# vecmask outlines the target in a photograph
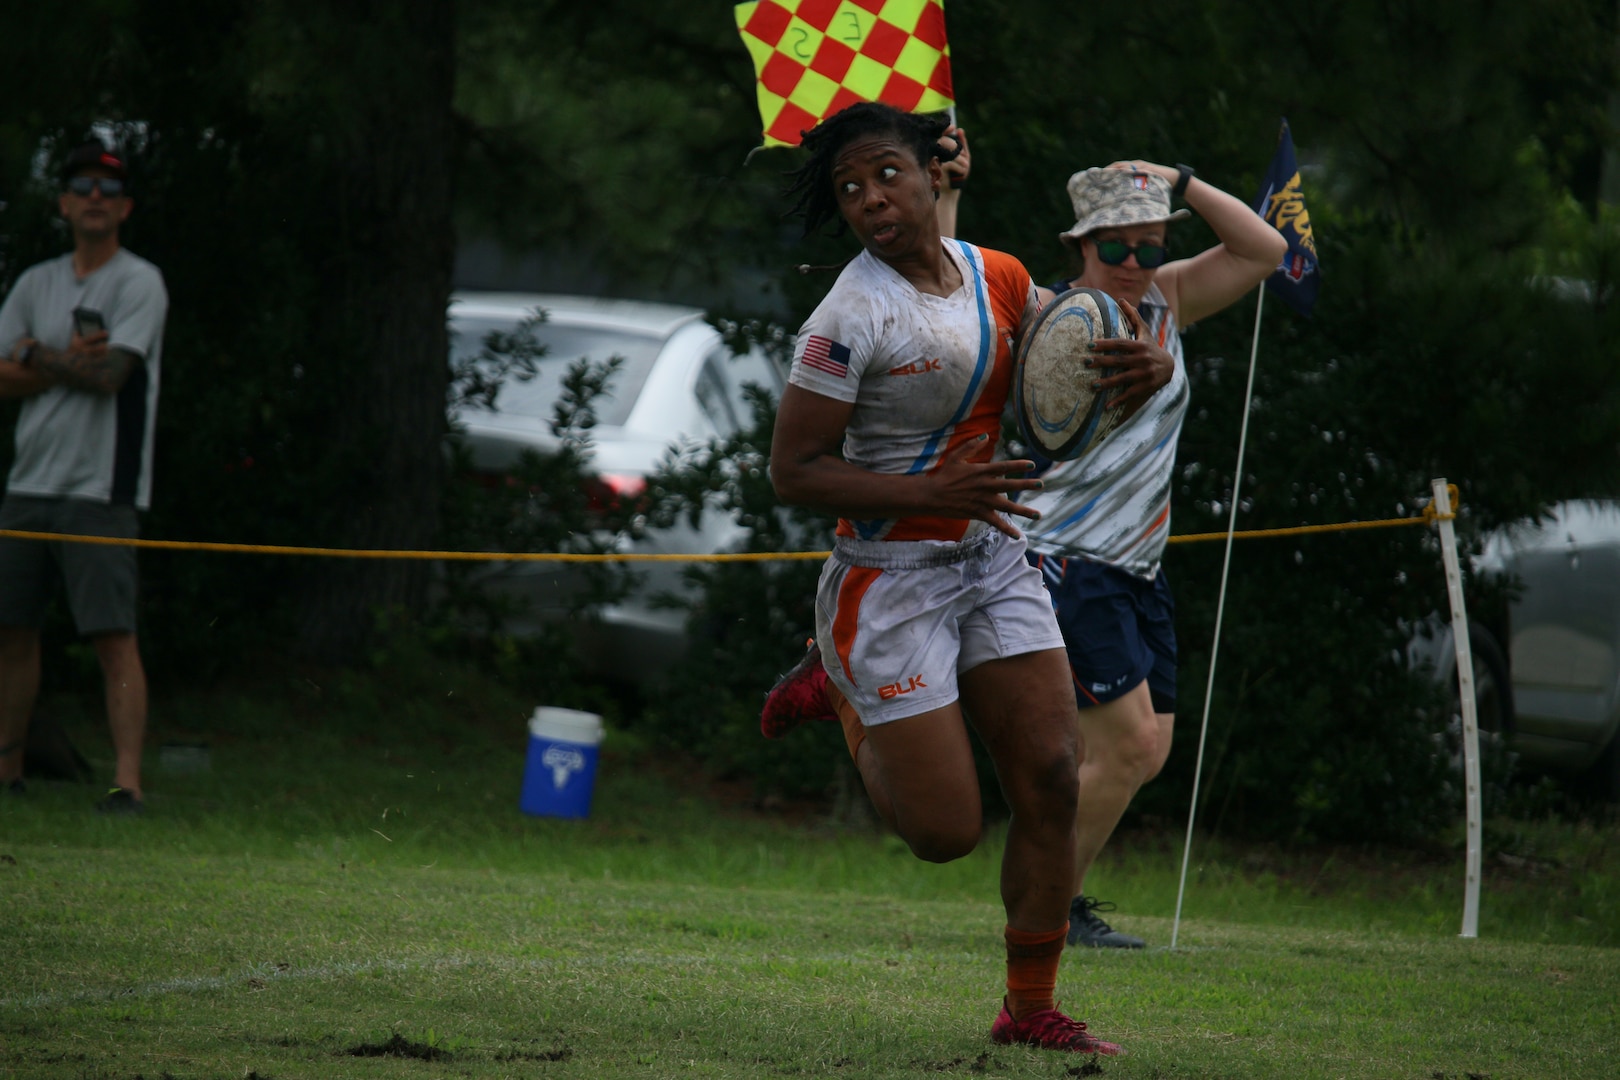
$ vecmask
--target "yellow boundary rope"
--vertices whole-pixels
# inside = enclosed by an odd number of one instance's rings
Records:
[[[829,557],[829,551],[729,553],[703,554],[503,552],[429,551],[288,546],[102,537],[0,529],[0,538],[123,546],[160,550],[344,558],[498,562],[744,562],[820,560]],[[1241,531],[1233,533],[1235,539],[1273,538],[1427,524],[1455,518],[1456,514],[1438,515],[1430,504],[1420,516],[1360,522]],[[1225,531],[1171,536],[1168,543],[1188,543],[1226,539]]]
[[[1384,528],[1400,526],[1430,524],[1440,516],[1426,513],[1422,516],[1328,525],[1299,526],[1285,528],[1237,531],[1232,534],[1235,539],[1269,538]],[[1186,543],[1219,540],[1224,540],[1227,535],[1224,531],[1176,535],[1168,538],[1168,543]],[[1447,515],[1448,519],[1456,515]]]

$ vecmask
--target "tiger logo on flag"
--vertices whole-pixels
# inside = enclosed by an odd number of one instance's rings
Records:
[[[1282,234],[1288,244],[1287,253],[1266,282],[1266,287],[1301,315],[1310,316],[1319,288],[1320,269],[1312,224],[1305,200],[1290,129],[1285,118],[1280,129],[1277,149],[1254,203],[1254,210]]]

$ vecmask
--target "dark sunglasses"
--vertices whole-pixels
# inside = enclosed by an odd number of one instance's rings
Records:
[[[67,190],[78,197],[88,197],[97,189],[106,198],[120,197],[124,190],[124,182],[118,179],[86,176],[77,176],[70,179],[67,184]]]
[[[1094,240],[1097,256],[1102,263],[1112,266],[1122,265],[1128,256],[1135,255],[1138,266],[1144,269],[1154,269],[1160,266],[1166,261],[1168,249],[1165,245],[1142,243],[1132,247],[1120,240]]]

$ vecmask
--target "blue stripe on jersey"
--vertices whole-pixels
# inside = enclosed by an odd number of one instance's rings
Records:
[[[1097,503],[1116,489],[1118,485],[1113,485],[1101,492],[1070,515],[1053,526],[1053,530],[1061,530],[1071,526],[1086,516],[1095,507]],[[1177,431],[1173,430],[1152,446],[1152,450],[1160,450],[1175,438]]]
[[[976,283],[975,291],[981,331],[981,342],[973,376],[957,411],[947,423],[931,435],[918,458],[908,470],[908,475],[923,472],[936,456],[940,442],[947,439],[951,431],[970,411],[987,370],[992,343],[995,339],[987,307],[987,287],[972,247],[964,241],[957,240]]]
[[[1087,515],[1104,496],[1109,493],[1112,489],[1100,493],[1068,517],[1055,525],[1052,529],[1059,530],[1069,527]]]

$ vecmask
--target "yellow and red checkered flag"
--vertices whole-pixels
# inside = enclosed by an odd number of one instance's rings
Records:
[[[907,112],[945,111],[954,105],[942,0],[752,0],[734,5],[738,29],[753,58],[758,80],[758,99],[766,146],[797,146],[802,131],[857,101],[881,101]]]

